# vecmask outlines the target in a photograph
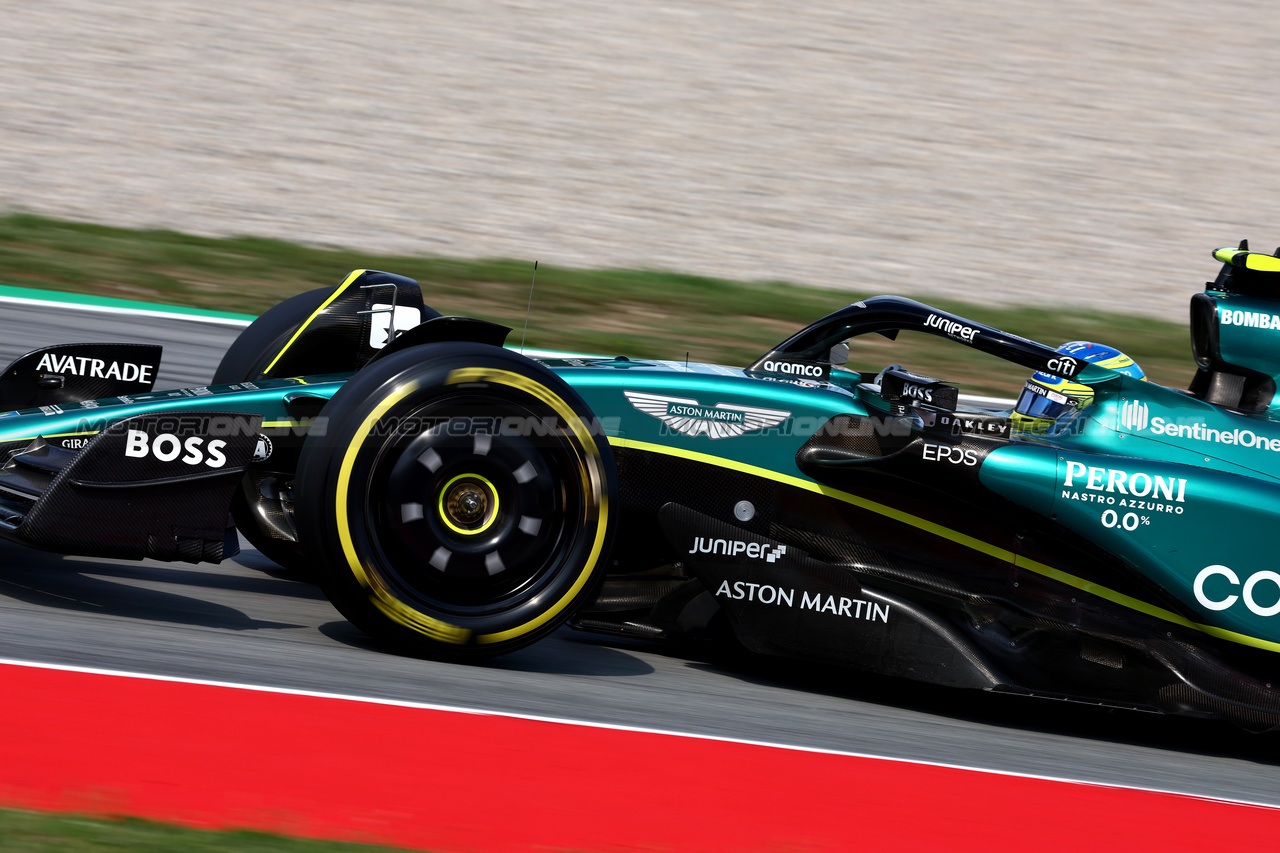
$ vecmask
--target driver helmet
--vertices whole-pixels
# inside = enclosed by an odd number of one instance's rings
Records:
[[[1014,429],[1024,432],[1045,433],[1063,415],[1085,408],[1093,402],[1094,393],[1091,387],[1043,372],[1036,372],[1027,382],[1011,414]],[[1059,346],[1056,351],[1145,381],[1145,373],[1131,358],[1113,347],[1086,341],[1074,341]]]

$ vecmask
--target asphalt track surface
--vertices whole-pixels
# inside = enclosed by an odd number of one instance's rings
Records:
[[[224,565],[188,565],[60,557],[0,542],[0,658],[300,689],[727,737],[1280,805],[1280,736],[1253,736],[1225,725],[1040,700],[931,688],[788,662],[750,661],[695,649],[687,657],[647,643],[618,641],[564,629],[536,646],[483,665],[453,665],[401,657],[381,651],[341,618],[314,587],[285,578],[252,549]],[[177,320],[89,314],[2,305],[0,309],[0,362],[40,344],[89,340],[160,341],[166,348],[160,383],[171,385],[206,383],[236,330]],[[762,784],[804,784],[803,780],[762,780]]]

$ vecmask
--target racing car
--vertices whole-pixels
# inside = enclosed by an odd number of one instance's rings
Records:
[[[744,368],[617,356],[527,355],[505,346],[510,328],[430,309],[413,279],[374,270],[355,270],[338,286],[295,295],[262,315],[228,349],[210,386],[155,392],[159,347],[128,344],[59,344],[22,356],[0,379],[0,534],[29,546],[76,555],[214,562],[236,555],[240,535],[287,570],[316,581],[343,616],[384,645],[405,653],[452,660],[479,659],[520,649],[562,626],[656,640],[727,639],[760,654],[801,658],[937,684],[1224,719],[1257,731],[1280,726],[1280,574],[1270,562],[1270,528],[1280,516],[1280,259],[1242,245],[1217,251],[1221,273],[1191,300],[1191,340],[1196,369],[1188,391],[1164,387],[1100,362],[895,295],[863,299],[811,323]],[[849,365],[862,336],[934,335],[1052,380],[1013,412],[962,402],[959,387],[898,365]],[[1021,429],[1017,415],[1064,402],[1035,429]],[[1055,381],[1088,391],[1087,404],[1053,390]]]

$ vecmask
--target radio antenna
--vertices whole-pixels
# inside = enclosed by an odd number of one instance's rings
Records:
[[[523,355],[526,336],[531,310],[532,297],[536,280],[536,274],[539,261],[535,260],[533,271],[533,275],[531,283],[524,327],[522,331],[522,336],[520,350],[521,355]]]

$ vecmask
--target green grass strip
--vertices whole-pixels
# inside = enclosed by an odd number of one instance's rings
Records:
[[[273,834],[248,831],[214,831],[193,829],[132,818],[105,818],[0,809],[0,849],[7,853],[170,853],[177,850],[186,853],[374,853],[394,850],[387,847],[328,841],[292,838]]]
[[[446,313],[474,316],[512,326],[519,341],[534,260],[468,259],[390,255],[300,245],[255,237],[208,238],[166,231],[122,229],[19,214],[0,218],[0,286],[82,295],[97,300],[153,303],[236,317],[258,314],[285,297],[307,289],[338,284],[352,268],[383,269],[419,280],[427,303]],[[656,270],[574,269],[541,263],[528,328],[528,347],[680,359],[745,365],[811,321],[862,297],[895,291],[894,283],[877,276],[861,283],[851,271],[851,291],[817,289],[783,281],[742,282]],[[1160,320],[1076,306],[997,306],[940,298],[917,297],[945,310],[1052,345],[1081,338],[1117,346],[1138,360],[1155,381],[1184,388],[1194,371],[1186,327]],[[896,344],[875,335],[857,339],[851,357],[851,367],[872,370],[897,361],[916,371],[956,382],[968,393],[1016,394],[1027,377],[1025,371],[986,355],[930,336],[904,333]],[[1206,270],[1188,270],[1185,293],[1171,298],[1180,303],[1198,290]]]

